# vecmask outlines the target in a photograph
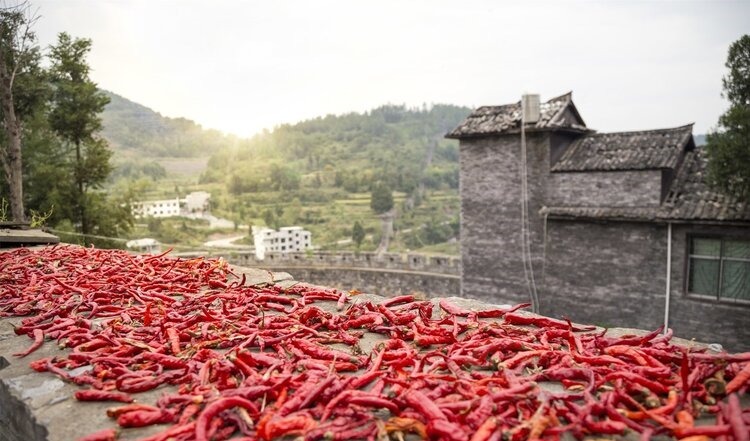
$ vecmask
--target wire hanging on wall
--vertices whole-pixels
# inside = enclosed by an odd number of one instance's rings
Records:
[[[525,131],[526,117],[525,99],[521,99],[521,157],[520,166],[521,188],[521,225],[522,247],[522,259],[524,267],[524,274],[527,286],[530,302],[534,313],[539,313],[539,303],[536,284],[534,274],[530,240],[530,233],[528,207],[528,186],[527,151]]]

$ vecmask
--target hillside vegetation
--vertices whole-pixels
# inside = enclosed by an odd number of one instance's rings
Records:
[[[168,118],[147,107],[129,100],[109,91],[102,91],[110,100],[102,114],[103,129],[101,135],[109,141],[111,148],[119,154],[126,156],[167,157],[187,157],[202,156],[230,142],[230,138],[216,130],[206,129],[191,120],[183,118]]]
[[[411,109],[392,105],[378,108],[363,114],[353,113],[340,116],[327,116],[291,125],[284,125],[241,142],[237,147],[221,149],[211,157],[201,181],[205,183],[223,183],[231,194],[238,195],[266,191],[338,188],[348,193],[367,192],[376,181],[388,184],[393,190],[410,193],[423,182],[427,188],[438,189],[458,188],[458,156],[457,143],[443,138],[445,133],[454,127],[469,113],[469,109],[455,106],[437,105],[428,109]]]
[[[108,142],[114,153],[113,161],[115,168],[112,177],[115,181],[121,179],[131,180],[145,177],[153,179],[164,179],[171,172],[178,175],[200,174],[205,167],[209,153],[237,141],[236,137],[225,135],[216,130],[206,129],[193,121],[183,118],[169,118],[147,107],[129,100],[112,92],[101,90],[110,100],[101,116],[103,125],[101,134]]]
[[[168,118],[151,109],[110,92],[105,92],[111,100],[103,114],[103,134],[114,151],[115,168],[111,181],[111,191],[135,191],[139,200],[175,197],[196,189],[212,192],[212,213],[235,221],[235,225],[265,225],[277,228],[286,225],[301,225],[313,231],[314,245],[324,248],[354,248],[349,240],[353,223],[360,220],[367,233],[361,249],[374,249],[380,238],[380,221],[370,207],[370,192],[374,185],[384,185],[394,191],[397,215],[392,250],[419,249],[435,252],[455,252],[457,245],[444,243],[456,237],[458,229],[458,147],[456,141],[444,139],[444,135],[467,116],[471,109],[448,105],[415,108],[393,105],[382,106],[368,112],[325,116],[294,124],[285,124],[247,139],[241,139],[203,128],[195,122],[182,118]],[[144,224],[132,236],[151,236],[169,243],[198,245],[207,235],[218,233],[191,222],[166,220]],[[230,233],[250,233],[245,230]]]
[[[363,249],[374,248],[379,238],[379,220],[370,207],[370,191],[377,185],[386,185],[395,192],[397,217],[395,224],[397,235],[393,245],[397,249],[415,249],[444,242],[456,237],[458,229],[458,146],[456,141],[444,139],[444,135],[466,117],[471,109],[443,104],[413,110],[402,106],[387,105],[367,112],[317,118],[292,125],[283,125],[217,151],[210,159],[199,183],[218,190],[223,196],[215,201],[215,209],[240,223],[263,224],[273,227],[296,224],[311,228],[316,246],[352,248],[342,242],[351,237],[351,229],[355,221],[360,221],[368,233]]]

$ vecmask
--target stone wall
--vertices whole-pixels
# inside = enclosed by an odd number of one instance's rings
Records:
[[[285,268],[302,267],[339,267],[373,269],[414,271],[432,273],[455,275],[460,275],[461,259],[456,256],[389,253],[379,254],[368,252],[326,252],[322,251],[294,253],[284,253],[268,252],[263,260],[257,258],[253,252],[231,252],[224,251],[207,255],[222,257],[231,263],[238,265],[252,267],[281,267]],[[208,254],[203,252],[180,254],[184,256],[199,256]]]
[[[656,329],[663,321],[666,267],[666,228],[656,228],[646,223],[600,223],[573,221],[557,221],[549,220],[548,227],[546,259],[540,294],[541,313],[556,317],[567,316],[574,320],[582,320],[606,327],[627,325],[644,329]]]
[[[461,291],[464,297],[499,303],[515,303],[529,300],[522,258],[520,161],[520,151],[518,135],[460,141],[461,249],[463,271]],[[541,267],[543,225],[538,215],[546,183],[549,158],[549,136],[545,133],[538,133],[527,137],[528,174],[531,222],[530,233],[535,270]]]
[[[252,252],[221,252],[212,256],[225,258],[229,263],[240,266],[260,268],[278,272],[288,272],[298,280],[348,291],[355,289],[363,292],[387,296],[418,292],[430,297],[445,296],[458,296],[460,292],[460,281],[461,259],[453,256],[431,256],[419,254],[408,254],[388,253],[379,255],[375,253],[333,252],[287,253],[266,253],[265,259],[259,261]],[[184,257],[198,257],[200,253],[180,254]]]
[[[344,291],[357,290],[362,292],[390,297],[403,294],[419,293],[429,298],[456,296],[460,295],[460,276],[456,275],[397,270],[333,267],[305,267],[299,266],[281,267],[275,266],[266,268],[290,273],[297,280],[303,280],[308,283],[327,286]]]
[[[667,227],[665,224],[612,222],[608,223],[573,221],[549,221],[548,229],[546,261],[541,293],[541,314],[556,317],[567,316],[576,321],[586,322],[606,327],[621,326],[654,329],[664,323],[666,292]],[[712,234],[735,235],[750,239],[750,231],[740,228],[697,225],[674,225],[672,233],[672,246],[669,325],[678,337],[713,343],[719,343],[729,350],[738,351],[750,350],[749,305],[727,303],[691,296],[687,292],[687,255],[689,234]]]

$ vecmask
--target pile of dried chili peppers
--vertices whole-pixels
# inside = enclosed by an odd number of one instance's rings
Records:
[[[693,441],[712,439],[749,440],[750,410],[739,403],[750,384],[750,353],[728,354],[678,347],[658,331],[640,336],[607,337],[601,332],[564,321],[518,313],[517,308],[467,311],[446,300],[435,303],[404,295],[374,304],[343,293],[309,286],[247,286],[223,260],[170,258],[166,256],[134,256],[122,251],[56,246],[34,251],[23,249],[0,253],[0,316],[26,316],[15,331],[35,339],[30,348],[17,356],[28,355],[49,339],[70,350],[31,362],[32,368],[83,386],[75,395],[77,399],[121,402],[107,412],[123,429],[163,423],[164,431],[143,440],[269,440],[301,435],[305,440],[392,439],[488,440],[560,439],[564,433],[576,437],[636,434],[642,439],[664,436]],[[154,404],[133,403],[135,394],[171,384]],[[365,332],[377,334],[381,341],[365,356],[359,346]],[[88,441],[116,439],[117,431],[106,429],[83,438]],[[695,419],[709,415],[715,422],[696,426]]]

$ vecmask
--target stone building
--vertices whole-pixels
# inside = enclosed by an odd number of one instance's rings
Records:
[[[750,349],[750,206],[711,190],[704,182],[706,157],[694,144],[691,125],[657,130],[598,134],[586,126],[569,93],[543,103],[535,109],[520,103],[478,108],[446,137],[460,140],[461,240],[462,268],[461,295],[493,302],[526,302],[535,291],[540,314],[603,325],[654,329],[665,323],[679,336],[718,343],[735,350]],[[526,186],[522,178],[524,149],[526,154]],[[527,221],[522,223],[523,201],[527,200]]]

